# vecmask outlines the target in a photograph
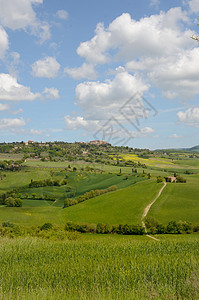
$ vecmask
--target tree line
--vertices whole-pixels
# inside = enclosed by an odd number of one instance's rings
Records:
[[[74,205],[79,204],[77,203],[83,202],[87,200],[101,195],[112,191],[116,191],[118,186],[114,185],[112,186],[111,186],[106,189],[101,189],[93,190],[86,192],[86,193],[75,198],[66,198],[64,201],[64,208]]]

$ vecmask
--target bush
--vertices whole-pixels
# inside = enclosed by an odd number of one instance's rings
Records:
[[[157,183],[159,183],[163,182],[163,178],[160,176],[158,176],[157,179]]]
[[[50,223],[45,223],[39,228],[42,230],[48,230],[52,229],[53,225]]]
[[[180,176],[177,176],[176,178],[176,182],[179,183],[186,183],[186,179]]]

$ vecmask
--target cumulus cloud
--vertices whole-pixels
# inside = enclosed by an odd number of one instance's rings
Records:
[[[82,116],[72,117],[68,115],[64,117],[64,119],[68,130],[69,129],[73,130],[84,129],[90,131],[94,130],[92,129],[94,128],[95,130],[99,128],[99,121],[93,120],[85,120]]]
[[[35,135],[42,135],[44,131],[42,130],[30,129],[30,134]]]
[[[68,12],[65,10],[58,10],[56,14],[56,16],[60,19],[66,20],[68,17]]]
[[[4,57],[6,50],[8,50],[9,47],[8,36],[5,30],[4,30],[2,26],[0,26],[0,59],[4,58]]]
[[[188,2],[190,7],[191,11],[197,14],[199,11],[199,1],[197,0],[192,0]]]
[[[189,46],[191,43],[190,39],[184,38],[190,36],[190,32],[186,31],[182,32],[178,22],[188,21],[185,11],[184,13],[179,7],[170,9],[167,13],[162,12],[158,15],[154,15],[140,19],[139,21],[133,20],[127,12],[117,18],[105,29],[102,23],[97,25],[94,37],[90,40],[80,44],[77,50],[77,53],[91,63],[105,63],[109,61],[110,57],[109,50],[114,49],[116,54],[115,55],[116,59],[130,60],[142,57],[154,57],[171,54],[178,49]]]
[[[35,4],[41,4],[44,2],[41,0],[10,0],[4,1],[6,0],[0,0],[0,8],[1,6],[0,15],[0,23],[5,27],[9,28],[13,30],[30,28],[31,32],[35,35],[40,37],[41,42],[43,42],[50,37],[50,28],[48,23],[39,21],[33,8],[34,3]]]
[[[126,71],[139,73],[154,85],[161,89],[164,96],[168,98],[173,98],[180,97],[186,99],[191,98],[197,94],[199,85],[197,80],[198,76],[197,66],[198,64],[198,47],[194,48],[195,42],[190,38],[195,32],[185,29],[183,25],[189,21],[187,13],[179,7],[175,7],[166,12],[160,12],[160,14],[142,18],[136,22],[127,12],[123,14],[111,22],[106,29],[102,23],[97,25],[94,37],[91,40],[81,43],[76,52],[90,64],[94,66],[97,64],[105,64],[114,61],[123,62],[126,66]],[[81,75],[82,67],[66,70],[68,74],[74,78],[81,79]],[[91,75],[84,73],[85,77]]]
[[[55,78],[57,75],[60,68],[60,65],[54,57],[45,57],[44,59],[36,61],[32,66],[33,75],[37,77]]]
[[[111,80],[107,80],[104,82],[84,82],[77,85],[76,90],[76,104],[82,108],[86,116],[92,119],[107,119],[115,113],[117,116],[118,112],[118,109],[131,97],[137,92],[142,93],[148,90],[149,86],[142,81],[139,77],[131,75],[125,71],[117,73],[115,77]]]
[[[95,70],[93,64],[83,63],[81,67],[75,68],[65,68],[64,71],[66,73],[71,77],[77,80],[84,79],[93,80],[97,78],[97,74]]]
[[[22,85],[17,82],[16,78],[15,78],[8,74],[2,73],[0,75],[0,100],[16,101],[27,100],[29,101],[34,100],[40,97],[41,96],[40,93],[35,93],[31,92],[30,88]]]
[[[3,111],[10,109],[8,108],[10,107],[6,104],[1,104],[0,102],[0,112]]]
[[[26,124],[23,118],[18,119],[18,118],[13,119],[7,118],[3,118],[5,119],[0,119],[0,130],[5,130],[14,128],[19,127],[25,126]]]
[[[192,107],[185,111],[181,111],[177,113],[178,119],[181,122],[186,124],[190,126],[197,127],[198,129],[199,125],[199,107]]]
[[[59,90],[53,87],[49,88],[45,88],[45,91],[44,89],[43,94],[46,96],[44,97],[51,100],[55,100],[59,98]]]
[[[162,90],[164,95],[170,98],[180,97],[182,99],[190,99],[199,93],[199,72],[198,67],[199,61],[199,48],[195,48],[190,50],[182,51],[172,59],[171,58],[165,63],[160,63],[151,67],[153,71],[149,71],[148,75],[152,82],[156,84]]]
[[[152,85],[160,89],[164,97],[171,99],[176,98],[187,99],[191,99],[199,93],[199,72],[197,67],[199,63],[199,50],[196,44],[190,37],[196,33],[186,28],[189,21],[188,13],[178,6],[165,12],[162,11],[158,14],[136,20],[131,17],[128,13],[125,13],[115,19],[106,27],[101,23],[97,24],[94,35],[91,39],[80,44],[77,50],[77,54],[86,60],[81,67],[72,69],[66,68],[65,72],[75,79],[87,78],[88,80],[77,85],[75,93],[75,104],[82,109],[82,118],[77,122],[98,121],[108,120],[113,116],[123,123],[127,120],[119,113],[120,107],[131,97],[138,92],[142,95],[149,90],[150,86]],[[110,71],[109,74],[113,78],[102,81],[89,81],[89,76],[94,76],[82,67],[90,65],[92,72],[99,64],[104,64],[105,67],[114,65],[115,71]],[[139,130],[139,134],[142,136],[152,133],[153,129],[148,127]],[[151,1],[150,4],[158,4],[159,1]],[[133,134],[138,137],[138,132]],[[78,120],[71,119],[75,122]]]

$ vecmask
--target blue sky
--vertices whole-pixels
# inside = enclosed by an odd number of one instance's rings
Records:
[[[197,18],[199,14],[199,0],[168,1],[154,0],[127,1],[111,0],[107,1],[81,0],[68,1],[60,0],[0,0],[0,141],[5,142],[33,140],[38,141],[86,141],[103,138],[113,144],[152,149],[190,147],[198,144],[199,122],[199,105],[198,101],[199,89],[199,48],[197,42],[190,38],[198,33]]]

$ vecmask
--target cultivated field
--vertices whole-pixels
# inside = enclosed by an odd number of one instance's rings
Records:
[[[140,237],[116,236],[85,235],[71,241],[52,241],[35,238],[21,238],[10,240],[3,238],[0,244],[0,262],[1,268],[0,277],[1,287],[0,294],[2,299],[54,299],[58,300],[67,299],[155,299],[161,300],[182,299],[199,299],[198,279],[199,269],[199,241],[197,235],[183,236],[161,236],[161,242],[153,241],[144,236]]]

